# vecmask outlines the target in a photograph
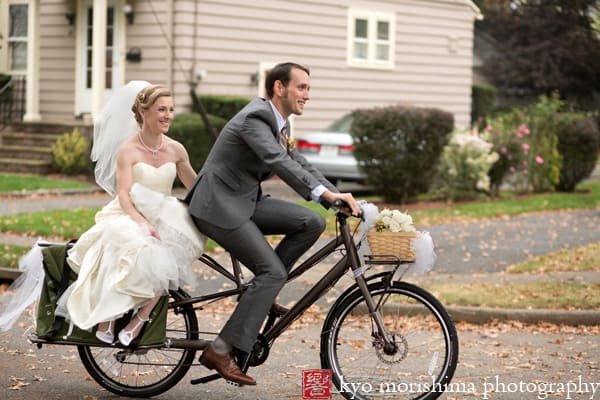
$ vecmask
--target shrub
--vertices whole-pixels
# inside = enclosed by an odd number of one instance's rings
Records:
[[[205,109],[206,113],[212,115],[228,120],[230,119],[246,105],[251,101],[247,97],[232,96],[204,95],[199,97],[200,100]]]
[[[53,167],[58,171],[64,174],[71,175],[86,172],[89,168],[89,147],[88,140],[80,134],[78,128],[74,128],[71,133],[65,133],[58,138],[56,142],[51,148],[53,159]]]
[[[210,134],[204,125],[201,116],[196,113],[185,113],[176,115],[171,125],[169,132],[169,136],[183,144],[189,155],[192,167],[198,172],[202,166],[209,152],[213,142]],[[209,115],[209,120],[216,132],[220,132],[227,121],[221,118]]]
[[[491,114],[496,102],[497,92],[496,88],[494,86],[487,84],[474,84],[471,89],[471,99],[472,103],[471,108],[471,122],[472,126],[478,126],[481,130],[486,124],[486,117]]]
[[[455,132],[452,137],[449,144],[444,149],[440,161],[438,181],[438,190],[445,198],[455,201],[479,192],[489,193],[490,189],[490,179],[488,173],[491,167],[499,158],[498,154],[492,151],[492,145],[475,134]]]
[[[560,180],[556,186],[556,190],[570,192],[575,190],[576,185],[591,174],[596,166],[597,156],[600,149],[600,131],[594,119],[580,114],[567,114],[562,117],[563,122],[557,132],[558,138],[558,152],[562,155],[563,162],[560,174]]]
[[[539,192],[553,190],[559,179],[562,160],[557,148],[558,141],[556,132],[560,125],[559,112],[563,105],[559,98],[542,96],[536,104],[524,109],[516,108],[491,120],[489,126],[485,132],[485,137],[494,144],[494,149],[500,156],[499,160],[489,171],[493,189],[497,191],[501,184],[506,181],[516,188],[528,191]]]
[[[448,143],[454,124],[453,114],[437,109],[419,108],[407,106],[392,106],[352,111],[353,121],[351,130],[356,146],[354,153],[362,169],[366,173],[368,182],[373,185],[375,191],[384,197],[385,201],[403,204],[413,200],[417,195],[428,191],[436,175],[436,170],[443,147]]]

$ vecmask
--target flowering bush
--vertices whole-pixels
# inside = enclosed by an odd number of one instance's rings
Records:
[[[390,210],[386,208],[377,214],[374,225],[377,232],[417,232],[413,225],[413,221],[411,216],[398,210]]]
[[[559,117],[559,111],[564,105],[558,98],[542,96],[536,104],[526,109],[514,109],[510,112],[494,119],[486,129],[485,135],[494,145],[494,149],[500,154],[500,159],[493,167],[490,172],[492,183],[497,191],[501,183],[508,183],[518,189],[538,192],[552,190],[559,180],[562,161],[561,157],[557,150],[558,141],[556,132],[560,124]]]
[[[490,192],[490,181],[488,173],[491,167],[500,158],[492,149],[493,145],[476,135],[468,133],[455,133],[449,143],[444,149],[440,159],[438,191],[447,198],[454,200],[473,192]]]

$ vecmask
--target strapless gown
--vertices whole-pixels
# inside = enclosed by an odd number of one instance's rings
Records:
[[[139,212],[158,230],[161,240],[152,237],[147,229],[135,222],[121,208],[117,197],[105,206],[95,217],[95,225],[82,235],[68,254],[68,262],[72,269],[78,273],[78,278],[59,300],[59,307],[73,323],[82,329],[89,329],[100,322],[112,320],[121,316],[130,310],[139,308],[147,301],[169,289],[174,289],[184,285],[197,285],[190,264],[203,253],[206,237],[198,232],[188,213],[187,206],[171,195],[171,190],[176,174],[176,164],[169,162],[157,167],[139,161],[132,168],[133,183],[130,196]]]

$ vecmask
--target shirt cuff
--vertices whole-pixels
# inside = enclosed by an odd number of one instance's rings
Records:
[[[311,199],[316,202],[319,202],[322,195],[322,194],[328,190],[325,186],[321,184],[314,188],[311,192]]]

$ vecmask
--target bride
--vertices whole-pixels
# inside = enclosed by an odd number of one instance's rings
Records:
[[[174,109],[172,95],[166,87],[141,81],[132,81],[114,93],[94,127],[94,144],[91,157],[96,163],[95,175],[97,183],[115,198],[96,214],[94,226],[84,233],[69,252],[67,262],[79,276],[58,301],[57,314],[64,315],[81,329],[90,329],[96,326],[96,338],[109,344],[115,341],[115,320],[133,309],[137,311],[132,319],[118,334],[118,341],[127,346],[136,338],[157,302],[166,291],[187,284],[194,285],[194,276],[191,270],[191,263],[202,254],[206,240],[198,231],[188,215],[187,206],[170,194],[176,174],[187,189],[196,177],[187,153],[182,144],[166,136],[173,118]]]

